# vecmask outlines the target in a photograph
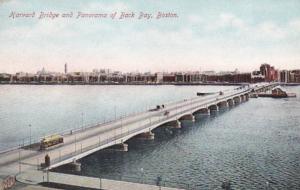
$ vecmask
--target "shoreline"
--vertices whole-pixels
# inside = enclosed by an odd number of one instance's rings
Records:
[[[165,85],[184,86],[204,86],[208,85],[215,86],[238,86],[252,84],[256,84],[254,83],[210,83],[29,83],[25,82],[19,83],[11,83],[7,82],[7,83],[0,82],[0,85],[68,85],[72,86],[77,85],[92,85],[90,86],[97,85],[119,85],[128,86],[132,85],[143,86],[141,85],[150,86],[158,86]],[[279,83],[279,85],[286,86],[300,86],[300,83]]]
[[[198,86],[204,85],[223,86],[238,86],[247,84],[248,85],[250,83],[26,83],[28,82],[20,83],[11,83],[7,82],[9,83],[0,83],[0,85],[68,85],[72,86],[77,85],[133,85],[158,86],[165,85],[184,86],[193,86],[200,85]]]

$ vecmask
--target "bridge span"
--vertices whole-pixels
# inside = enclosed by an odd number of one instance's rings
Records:
[[[110,147],[124,151],[128,149],[126,143],[127,139],[136,138],[152,139],[156,137],[152,130],[161,127],[181,128],[181,122],[188,120],[192,122],[195,121],[195,117],[200,114],[209,114],[220,109],[232,106],[247,101],[252,94],[257,92],[269,90],[278,84],[272,83],[270,84],[264,84],[247,87],[240,87],[230,91],[225,91],[221,94],[208,95],[203,97],[197,97],[165,105],[159,109],[145,112],[139,114],[121,118],[112,122],[94,126],[78,131],[72,131],[68,134],[64,135],[64,143],[59,146],[55,146],[43,151],[39,150],[38,146],[26,146],[13,150],[5,152],[0,154],[0,174],[16,174],[28,170],[39,169],[48,170],[65,164],[72,163],[76,164],[76,161],[82,158],[102,149]],[[41,164],[45,162],[45,157],[48,153],[50,157],[50,165],[41,169]]]

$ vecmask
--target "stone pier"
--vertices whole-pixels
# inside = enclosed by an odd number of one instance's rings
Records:
[[[247,97],[254,98],[258,98],[258,94],[256,93],[251,93],[250,96]]]
[[[245,94],[244,97],[245,95],[245,100],[248,101],[249,99],[249,94]]]
[[[242,95],[241,98],[242,102],[246,102],[247,100],[246,95]]]
[[[152,132],[150,131],[148,132],[139,134],[138,136],[137,134],[137,138],[145,140],[153,140],[155,136],[156,135]]]
[[[209,108],[210,112],[215,111],[219,111],[219,109],[218,105],[213,105],[209,106]]]
[[[124,143],[120,143],[122,144],[117,144],[109,148],[109,150],[113,150],[118,151],[127,152],[128,150],[128,144]]]
[[[81,170],[81,163],[76,160],[72,160],[74,161],[68,164],[68,165],[77,172],[80,172]]]

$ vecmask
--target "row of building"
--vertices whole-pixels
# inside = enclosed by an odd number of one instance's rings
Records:
[[[117,71],[111,71],[107,69],[94,70],[91,72],[67,72],[67,67],[65,66],[65,73],[46,72],[45,69],[34,74],[21,72],[14,74],[0,73],[0,83],[21,84],[107,84],[153,84],[194,83],[247,83],[266,82],[279,81],[287,83],[300,83],[300,70],[294,70],[290,71],[284,70],[280,71],[276,69],[268,64],[262,64],[259,71],[254,71],[250,73],[241,73],[236,70],[232,72],[226,72],[216,73],[212,71],[200,72],[201,71],[189,72],[174,72],[168,73],[164,72],[150,73],[151,72],[141,73],[136,72],[132,73],[124,73]]]
[[[286,83],[300,83],[300,69],[292,70],[277,70],[272,66],[271,66],[268,64],[262,64],[260,67],[260,74],[264,76],[265,77],[265,81],[268,82],[276,81]]]
[[[287,83],[300,83],[300,69],[296,70],[292,70],[290,71],[288,70],[284,70],[280,71],[280,82]]]

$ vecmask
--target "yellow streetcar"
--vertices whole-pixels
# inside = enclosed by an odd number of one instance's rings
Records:
[[[48,136],[42,139],[40,143],[40,149],[43,150],[49,147],[59,144],[64,142],[63,137],[60,135],[50,135],[52,136]]]

